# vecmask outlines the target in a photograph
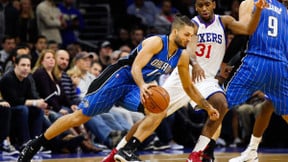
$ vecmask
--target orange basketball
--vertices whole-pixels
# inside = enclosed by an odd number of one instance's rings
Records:
[[[153,113],[159,113],[164,111],[168,106],[170,101],[170,97],[167,91],[163,88],[159,86],[153,86],[149,88],[150,92],[152,93],[149,97],[149,98],[145,100],[144,107],[149,111]]]

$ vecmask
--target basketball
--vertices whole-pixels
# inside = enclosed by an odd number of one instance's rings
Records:
[[[144,107],[149,111],[153,113],[159,113],[164,111],[168,106],[170,101],[170,97],[167,91],[163,88],[159,86],[153,86],[149,88],[149,90],[152,94],[150,95],[148,99],[145,100]]]

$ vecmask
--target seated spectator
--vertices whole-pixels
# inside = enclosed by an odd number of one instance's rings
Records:
[[[71,78],[73,87],[76,90],[74,90],[76,94],[80,99],[81,89],[79,87],[80,80],[82,75],[81,71],[76,67],[74,67],[72,68],[67,71],[67,75]]]
[[[94,60],[91,64],[90,70],[89,70],[91,74],[92,74],[96,77],[98,77],[102,71],[102,67],[100,63],[95,61]]]
[[[32,60],[31,67],[33,70],[33,66],[34,67],[37,60],[43,50],[47,48],[47,38],[45,36],[41,35],[38,35],[36,39],[32,50],[31,52]]]
[[[26,142],[32,138],[39,136],[43,132],[42,125],[44,118],[44,113],[43,109],[47,108],[47,103],[42,99],[38,97],[36,92],[31,88],[31,84],[30,79],[27,78],[31,70],[30,66],[31,62],[31,59],[29,55],[21,55],[16,57],[14,70],[6,73],[0,81],[0,90],[4,100],[6,100],[11,106],[11,120],[12,134],[11,132],[12,143],[16,145],[19,149]]]
[[[144,38],[145,32],[143,28],[139,27],[137,27],[137,26],[133,28],[130,33],[131,40],[130,41],[128,44],[128,46],[131,47],[129,48],[133,50]]]
[[[3,100],[1,100],[0,103],[0,124],[1,122],[0,129],[0,151],[2,151],[2,155],[11,155],[18,154],[19,152],[19,151],[15,149],[15,147],[11,144],[9,136],[10,135],[9,131],[10,132],[11,113],[10,104],[7,102]]]
[[[14,64],[16,56],[21,55],[27,54],[30,55],[30,47],[29,49],[28,45],[24,44],[20,44],[22,45],[19,45],[13,50],[4,64],[5,71],[3,72],[7,73],[6,72],[14,69]]]
[[[5,68],[4,66],[3,68],[4,64],[16,46],[16,39],[13,37],[9,36],[5,36],[2,40],[2,50],[0,52],[0,72],[3,73]]]
[[[56,41],[52,40],[51,40],[47,42],[47,49],[50,49],[55,51],[55,52],[59,49],[59,45]]]
[[[110,42],[109,41],[105,41],[101,43],[100,48],[98,53],[99,55],[99,62],[101,65],[103,69],[104,70],[107,66],[111,65],[112,55],[113,50]]]

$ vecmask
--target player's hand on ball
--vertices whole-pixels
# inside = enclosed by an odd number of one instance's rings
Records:
[[[219,114],[218,110],[212,107],[208,109],[207,112],[209,116],[209,119],[213,121],[217,120],[218,118],[219,120]]]
[[[151,94],[150,90],[149,92],[149,87],[155,86],[157,85],[151,84],[143,84],[140,88],[141,102],[144,103],[145,103],[145,100],[148,99]]]

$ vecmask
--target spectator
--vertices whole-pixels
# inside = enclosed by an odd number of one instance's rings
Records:
[[[32,44],[35,40],[38,33],[38,31],[36,19],[35,13],[32,7],[31,0],[21,0],[20,3],[20,13],[18,21],[19,27],[18,26],[19,32],[19,36],[20,42],[24,42],[28,43],[32,45]]]
[[[138,27],[134,27],[131,31],[130,35],[131,39],[131,40],[128,45],[129,45],[130,48],[133,49],[144,39],[144,35],[145,35],[143,28]]]
[[[75,56],[82,51],[81,47],[80,45],[76,43],[71,43],[73,44],[69,44],[66,49],[67,49],[68,52],[70,57],[69,66],[70,68],[70,66],[73,61]]]
[[[108,66],[111,64],[112,56],[112,54],[113,50],[110,42],[109,41],[106,41],[102,42],[100,47],[99,54],[99,62],[102,66],[103,70]]]
[[[131,41],[130,40],[129,30],[126,28],[123,27],[119,29],[115,39],[112,42],[112,48],[114,49],[118,49],[122,46],[127,44]]]
[[[47,39],[48,41],[53,40],[57,42],[58,44],[62,44],[62,39],[60,33],[60,29],[64,29],[67,26],[60,11],[56,6],[54,0],[44,0],[37,6],[36,10],[37,18],[37,22],[39,33],[39,34],[44,35]]]
[[[94,60],[91,64],[90,70],[89,70],[91,74],[92,74],[96,77],[98,77],[102,71],[102,67],[100,63],[95,61]]]
[[[9,71],[14,69],[14,64],[16,56],[21,55],[27,54],[30,55],[30,50],[28,46],[29,45],[23,44],[22,45],[18,45],[12,52],[9,56],[7,60],[5,62],[3,68],[4,66],[5,72],[5,74],[8,70]]]
[[[80,70],[76,67],[74,67],[72,68],[67,71],[67,75],[71,78],[72,84],[74,91],[74,92],[77,96],[78,97],[81,93],[81,89],[80,91],[79,85],[82,74]]]
[[[90,54],[86,52],[81,52],[77,54],[74,59],[74,63],[75,67],[77,67],[81,72],[81,77],[78,87],[79,85],[79,87],[81,91],[80,98],[83,98],[85,95],[91,82],[96,78],[90,73],[89,72],[90,67],[93,56],[93,55]]]
[[[148,27],[153,26],[153,25],[155,21],[155,15],[159,14],[157,8],[154,3],[150,1],[138,0],[134,0],[134,3],[130,4],[127,9],[127,14],[134,16],[141,19],[141,23],[146,26]]]
[[[47,49],[50,49],[55,51],[55,52],[59,49],[59,45],[56,41],[52,40],[51,40],[47,42]]]
[[[81,100],[77,93],[75,92],[77,92],[72,82],[71,78],[72,77],[66,74],[68,73],[64,72],[67,70],[69,63],[69,55],[67,51],[65,50],[58,50],[56,53],[56,61],[57,65],[61,72],[61,86],[68,99],[74,104],[77,105],[79,104]],[[80,72],[79,72],[80,74],[82,73]]]
[[[34,48],[31,53],[32,59],[31,67],[33,68],[34,67],[37,60],[43,50],[47,48],[47,38],[45,36],[41,35],[37,36],[37,37],[35,41]]]
[[[10,104],[7,102],[3,100],[1,100],[0,103],[0,124],[1,122],[0,129],[0,151],[2,151],[2,154],[5,155],[12,155],[17,154],[19,153],[11,143],[10,141],[9,134],[10,136],[10,131],[11,113]]]
[[[121,46],[120,46],[119,50],[123,52],[130,53],[131,52],[131,48],[126,44]]]
[[[15,66],[14,70],[7,73],[3,77],[0,81],[0,90],[2,94],[4,100],[6,100],[11,106],[12,116],[11,123],[12,129],[11,137],[16,145],[16,146],[20,147],[26,142],[30,139],[35,137],[39,135],[43,132],[42,128],[42,124],[44,119],[44,113],[43,109],[47,108],[47,103],[42,99],[38,97],[36,92],[31,88],[31,84],[30,79],[27,78],[31,70],[30,66],[31,60],[29,55],[21,55],[15,58]]]
[[[12,2],[8,0],[0,0],[0,36],[0,40],[1,40],[6,36],[4,35],[9,35],[12,37],[16,38],[18,35],[17,30],[18,32],[18,26],[17,21],[19,16],[19,12],[13,6]]]
[[[172,5],[171,0],[163,0],[162,3],[161,11],[156,17],[154,25],[155,29],[157,30],[159,34],[168,34],[170,32],[170,28],[171,24],[174,19],[174,13],[172,13]]]
[[[56,64],[55,56],[55,52],[52,50],[47,49],[47,50],[42,51],[42,52],[36,63],[34,68],[33,69],[33,74],[32,74],[36,84],[36,86],[40,96],[44,98],[48,97],[51,93],[58,92],[57,95],[55,95],[47,100],[50,109],[63,115],[67,114],[72,110],[77,108],[77,106],[72,104],[67,98],[65,94],[61,91],[60,84],[61,72]]]
[[[16,46],[16,41],[14,37],[9,36],[5,36],[2,40],[2,48],[3,48],[0,52],[0,64],[1,72],[4,72],[4,64],[10,55],[13,50]]]
[[[67,25],[66,28],[62,29],[61,31],[61,35],[63,42],[63,47],[65,47],[69,44],[77,42],[78,38],[78,34],[77,32],[81,31],[84,27],[84,21],[82,16],[79,10],[73,6],[74,2],[74,0],[63,0],[63,3],[60,3],[58,6],[63,16],[63,18]]]

